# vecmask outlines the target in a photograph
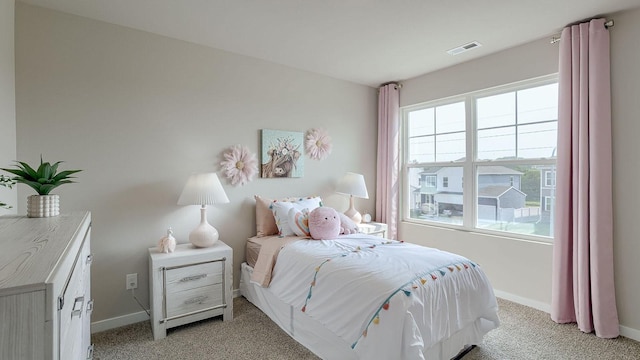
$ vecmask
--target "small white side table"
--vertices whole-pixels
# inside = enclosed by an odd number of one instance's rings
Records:
[[[149,248],[149,265],[151,312],[151,322],[154,339],[157,340],[166,337],[166,329],[212,317],[222,315],[225,322],[233,319],[232,280],[232,249],[221,241],[217,241],[212,247],[204,248],[197,248],[190,244],[177,244],[175,251],[167,254],[159,252],[156,247]]]
[[[367,223],[362,223],[358,224],[359,231],[363,233],[373,235],[377,235],[386,238],[388,228],[387,224],[383,223],[375,222],[371,222]]]

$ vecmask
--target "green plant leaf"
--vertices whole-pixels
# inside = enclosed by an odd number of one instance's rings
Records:
[[[68,176],[70,175],[81,171],[83,170],[66,170],[68,171],[63,171],[56,175],[53,179],[53,180],[57,182],[64,179],[71,178],[75,178],[73,177]]]
[[[42,185],[40,188],[39,194],[42,195],[47,195],[55,188],[60,185],[48,184],[44,184],[46,185]]]
[[[18,161],[19,164],[22,165],[21,168],[27,175],[28,176],[22,176],[26,178],[26,179],[35,180],[39,177],[37,172],[31,167],[26,163]]]
[[[13,174],[17,176],[18,177],[24,178],[28,178],[29,176],[27,173],[19,169],[8,169],[2,168],[2,170]]]

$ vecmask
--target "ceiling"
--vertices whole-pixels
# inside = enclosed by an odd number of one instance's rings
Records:
[[[400,81],[528,42],[558,34],[564,26],[577,21],[639,7],[640,0],[366,0],[17,0],[27,3],[187,41],[357,83],[375,87],[388,81]],[[454,56],[445,51],[477,40],[483,46]]]

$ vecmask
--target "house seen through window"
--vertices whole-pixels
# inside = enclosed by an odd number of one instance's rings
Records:
[[[403,164],[406,176],[403,187],[404,220],[429,223],[450,227],[460,227],[485,232],[509,233],[515,237],[549,239],[553,236],[553,212],[554,208],[557,124],[557,80],[554,76],[472,93],[457,97],[403,108]],[[464,177],[473,181],[463,182]]]

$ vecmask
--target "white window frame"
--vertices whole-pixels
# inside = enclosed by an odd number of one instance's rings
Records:
[[[475,119],[475,102],[479,98],[546,85],[559,82],[557,74],[550,75],[484,90],[476,91],[465,94],[403,107],[401,109],[401,171],[402,183],[400,204],[402,221],[406,222],[467,231],[495,235],[517,239],[537,241],[548,243],[553,241],[553,233],[550,237],[492,230],[477,227],[477,167],[499,165],[505,166],[514,165],[556,165],[556,160],[552,158],[517,160],[492,160],[484,161],[476,160],[477,149],[476,144],[477,129]],[[464,161],[416,163],[408,163],[407,158],[409,150],[408,131],[408,114],[414,111],[451,104],[464,101],[466,117],[465,131],[466,143],[466,155]],[[450,166],[463,168],[463,178],[473,179],[473,181],[463,181],[463,200],[464,208],[462,225],[411,218],[410,213],[410,188],[408,174],[410,168],[432,167],[431,166],[446,167]]]

